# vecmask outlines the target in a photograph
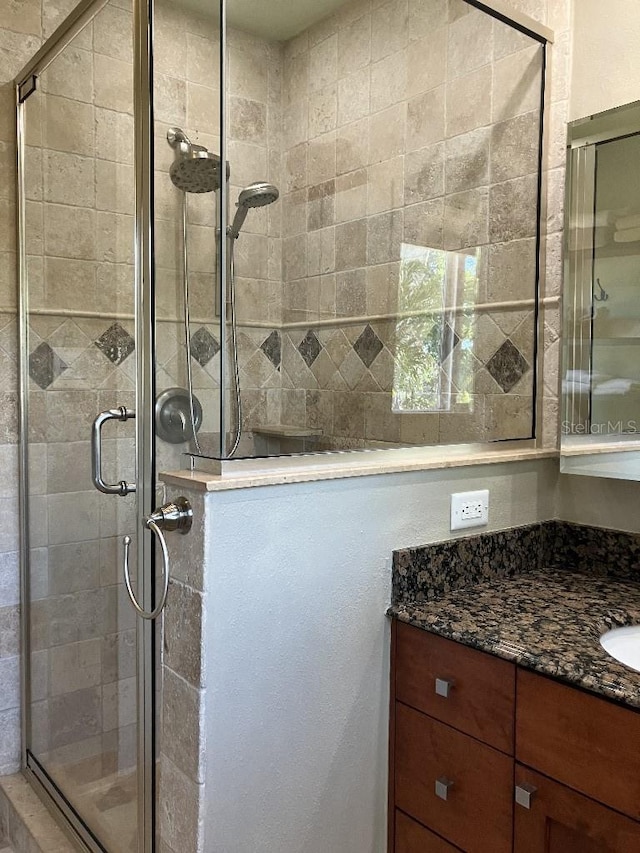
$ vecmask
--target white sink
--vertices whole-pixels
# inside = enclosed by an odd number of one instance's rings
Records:
[[[602,635],[600,639],[600,643],[607,653],[620,662],[635,670],[640,672],[640,625],[634,625],[611,630]]]

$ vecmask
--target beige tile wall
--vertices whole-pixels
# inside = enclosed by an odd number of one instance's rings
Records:
[[[340,447],[384,443],[439,443],[529,436],[532,416],[532,374],[530,368],[506,394],[485,366],[507,338],[532,365],[534,327],[532,310],[485,312],[473,319],[475,377],[470,404],[460,404],[455,377],[464,358],[455,351],[442,365],[444,379],[454,379],[450,413],[428,415],[394,414],[390,405],[397,345],[395,322],[369,324],[384,346],[369,365],[351,347],[366,330],[366,318],[397,310],[402,242],[452,251],[479,251],[480,277],[477,302],[532,299],[535,267],[535,220],[541,67],[539,47],[466,3],[355,0],[286,45],[284,53],[283,356],[282,422],[322,429],[321,447]],[[323,350],[309,366],[299,349],[310,328],[314,329]],[[333,317],[341,322],[318,330],[313,323]]]
[[[321,187],[335,179],[333,212],[329,200],[330,194],[322,189],[309,200],[311,220],[321,225],[334,217],[334,227],[347,223],[335,245],[336,257],[347,251],[358,251],[366,258],[366,245],[362,230],[349,224],[367,216],[378,216],[380,209],[398,201],[394,193],[400,193],[398,158],[404,153],[398,137],[398,104],[389,103],[390,94],[404,81],[402,64],[395,65],[384,55],[377,61],[383,64],[368,76],[363,72],[366,43],[356,25],[358,15],[338,34],[337,53],[338,78],[332,83],[324,79],[328,60],[333,61],[331,21],[320,24],[314,31],[318,49],[307,53],[314,80],[308,93],[307,116],[318,143],[313,146],[312,156],[305,159],[299,146],[305,141],[299,131],[302,106],[295,99],[283,104],[282,123],[278,119],[281,78],[280,50],[272,45],[264,47],[269,68],[266,102],[264,98],[264,75],[259,74],[259,66],[251,61],[246,72],[237,71],[238,91],[234,95],[234,126],[239,138],[232,140],[237,150],[234,155],[238,170],[236,187],[264,176],[278,183],[284,195],[291,195],[307,186],[305,172],[313,177],[313,186]],[[109,39],[105,37],[121,18],[114,8],[110,25],[95,36],[96,55],[92,58],[88,34],[80,38],[74,61],[82,73],[77,74],[73,100],[55,91],[60,82],[52,79],[46,102],[51,114],[43,144],[50,155],[42,161],[48,175],[47,198],[37,198],[37,189],[33,188],[33,223],[39,222],[39,205],[47,205],[45,240],[69,242],[69,221],[58,215],[57,193],[68,189],[58,178],[65,173],[73,183],[81,168],[92,170],[81,158],[92,156],[91,145],[94,138],[97,157],[94,164],[96,179],[101,187],[99,204],[78,209],[86,212],[73,213],[75,234],[81,237],[85,226],[99,223],[101,258],[90,260],[74,255],[87,253],[87,242],[74,239],[69,258],[48,258],[47,288],[42,287],[41,297],[58,303],[57,282],[71,282],[75,305],[89,302],[107,311],[112,297],[105,298],[115,287],[119,302],[127,291],[130,272],[130,255],[127,249],[124,204],[131,157],[128,141],[131,133],[131,115],[121,110],[123,104],[118,99],[118,88],[113,86],[116,79],[124,80],[127,55],[109,56]],[[3,485],[0,497],[3,525],[0,535],[0,676],[2,703],[0,710],[0,773],[16,770],[19,760],[18,666],[18,619],[17,502],[16,332],[14,311],[16,302],[14,236],[15,199],[12,180],[1,180],[0,185],[0,304],[2,311],[0,322],[0,479]],[[188,23],[180,16],[174,38],[167,42],[163,53],[159,43],[158,60],[162,65],[159,79],[159,125],[163,124],[160,137],[169,122],[181,121],[197,140],[215,145],[216,129],[213,113],[202,115],[202,99],[215,104],[216,93],[209,74],[212,47],[201,28]],[[557,0],[513,0],[513,5],[554,27],[559,36],[553,51],[549,117],[550,121],[550,151],[548,165],[549,206],[545,295],[559,295],[561,280],[561,218],[564,157],[564,128],[566,117],[569,50],[569,3]],[[0,175],[12,175],[14,151],[12,76],[53,30],[74,3],[70,2],[53,4],[24,0],[17,11],[14,4],[3,3],[0,30]],[[268,213],[247,222],[247,235],[255,228],[256,232],[251,250],[252,258],[247,244],[246,259],[240,258],[239,295],[241,318],[263,317],[264,304],[268,305],[269,317],[277,329],[282,315],[279,230],[278,207],[274,206]],[[556,308],[544,308],[544,341],[546,353],[543,379],[545,419],[544,424],[544,440],[551,445],[556,442],[558,353],[558,314]],[[377,313],[392,307],[383,294],[388,291],[369,283],[377,277],[396,274],[393,264],[380,264],[367,271],[367,278],[355,286],[351,283],[338,290],[341,306],[365,290],[365,304]],[[276,376],[268,376],[266,381],[276,386],[264,388],[263,367],[247,373],[255,378],[255,393],[259,409],[265,412],[264,421],[271,422],[280,418],[284,398],[280,397]],[[427,109],[437,113],[439,106],[437,96],[412,91],[411,97],[422,97],[421,108],[408,112],[410,138],[424,144],[423,149],[438,143],[430,137],[436,130],[421,119]],[[333,310],[334,290],[333,272],[326,270],[333,262],[333,242],[320,242],[320,281],[328,285],[318,290],[319,310],[326,312]],[[432,27],[425,27],[421,3],[411,0],[407,8],[410,33],[430,39]],[[323,419],[322,409],[327,402],[313,389],[304,389],[304,417]],[[430,52],[433,62],[410,77],[413,86],[419,86],[425,75],[438,75],[444,48],[442,44]],[[55,471],[60,458],[53,445],[61,440],[55,432],[56,418],[52,418],[49,424],[54,433],[34,437],[42,444],[50,441],[51,476],[57,479]],[[363,132],[367,123],[378,150],[377,157],[389,167],[382,170],[377,168],[377,162],[364,164],[364,143],[370,138]],[[244,351],[247,362],[254,356],[262,330],[243,330],[246,334]],[[294,69],[300,66],[301,41],[288,47],[284,68]],[[347,124],[335,146],[335,171],[331,172],[333,161],[333,124],[343,123],[346,108],[352,121]],[[96,409],[93,405],[75,404],[64,407],[65,417],[78,413],[81,420]],[[300,393],[291,396],[282,420],[288,420],[303,402]],[[375,190],[369,203],[363,190],[365,175],[361,170],[366,166],[370,171]],[[177,301],[177,284],[169,277],[166,308],[167,314]],[[195,290],[205,299],[211,284],[210,269],[200,273],[203,285]],[[35,502],[34,531],[43,530],[43,502]],[[334,408],[341,412],[349,400],[348,390],[342,389],[334,399]],[[166,20],[170,29],[177,22],[169,10],[159,7],[158,21]],[[95,262],[95,288],[86,289],[87,265]],[[421,435],[406,440],[434,441],[434,430],[424,428]],[[287,247],[290,251],[289,267],[299,263],[295,250],[295,241],[291,240]],[[376,2],[372,7],[381,22],[388,11],[384,5]],[[39,265],[34,256],[31,279],[35,293]],[[92,333],[80,327],[64,330],[90,339]],[[346,349],[347,343],[339,336],[330,344],[337,351]],[[462,127],[470,120],[461,107],[455,117]],[[407,60],[415,70],[417,43],[407,54]],[[418,173],[419,158],[405,167],[409,176]],[[473,61],[481,61],[482,45],[473,43]],[[481,77],[472,77],[466,82],[475,84],[482,102]],[[254,121],[258,134],[247,139],[247,123]],[[279,151],[287,151],[284,172],[279,172]],[[172,200],[174,225],[171,245],[175,259],[175,200]],[[95,110],[95,126],[91,127],[85,119],[91,109]],[[251,274],[257,268],[264,272],[265,252],[267,275],[253,278]],[[94,74],[96,103],[92,106],[90,85]],[[380,108],[378,113],[368,115],[367,101]],[[411,185],[403,188],[406,203],[412,196]],[[168,160],[163,164],[159,158],[158,165],[160,172],[168,168]],[[452,80],[451,95],[455,98],[458,86]],[[502,290],[498,288],[491,292],[495,298],[501,298]],[[268,143],[264,145],[264,110]],[[511,59],[506,55],[505,68],[509,71]],[[255,43],[245,54],[251,59]],[[265,104],[265,110],[255,108],[252,104]],[[280,130],[283,136],[282,148],[278,142]],[[74,543],[60,543],[61,550]],[[53,557],[53,548],[49,556],[49,571]],[[91,681],[91,666],[85,676]],[[388,217],[384,222],[393,225],[393,220]],[[386,418],[384,409],[377,417]],[[467,73],[477,75],[481,68]],[[173,262],[166,267],[170,274]],[[164,150],[159,141],[158,152]],[[208,389],[214,385],[207,379]],[[238,35],[238,45],[244,38]],[[76,191],[83,192],[83,184]],[[338,191],[337,177],[341,178]]]

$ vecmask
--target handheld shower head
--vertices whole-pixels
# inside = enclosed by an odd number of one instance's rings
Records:
[[[279,196],[279,190],[275,186],[265,182],[257,182],[248,186],[240,192],[237,203],[237,210],[232,224],[228,232],[228,236],[235,240],[239,237],[240,232],[250,208],[260,207],[269,205],[275,202]]]

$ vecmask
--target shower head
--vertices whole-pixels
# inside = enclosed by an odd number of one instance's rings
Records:
[[[196,193],[206,193],[214,191],[220,188],[221,180],[220,158],[203,146],[193,144],[180,128],[169,128],[167,135],[168,144],[176,151],[176,157],[170,168],[170,177],[173,184],[183,192]]]
[[[270,205],[278,199],[279,195],[279,190],[275,186],[265,182],[257,182],[248,186],[240,192],[237,203],[237,210],[232,224],[229,230],[228,235],[233,239],[237,239],[246,218],[249,209]]]

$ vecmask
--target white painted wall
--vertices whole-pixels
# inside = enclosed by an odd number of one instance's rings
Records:
[[[573,5],[573,59],[570,106],[570,120],[582,117],[640,99],[640,3],[636,0],[576,0]]]
[[[268,487],[212,494],[206,498],[207,537],[205,646],[207,691],[206,850],[212,853],[381,853],[385,850],[386,814],[388,697],[388,623],[384,615],[390,600],[391,550],[449,538],[449,496],[452,491],[490,488],[490,529],[499,529],[554,517],[558,462],[550,460]]]
[[[609,528],[640,533],[640,482],[581,476],[560,475],[558,489],[558,517],[568,521],[605,528]]]

